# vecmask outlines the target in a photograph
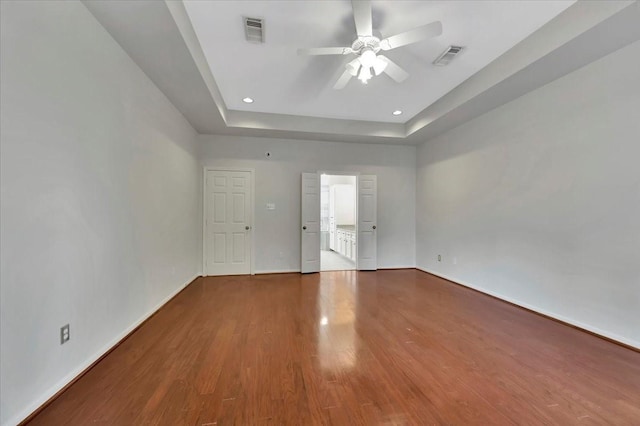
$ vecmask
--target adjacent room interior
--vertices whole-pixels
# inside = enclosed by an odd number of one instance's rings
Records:
[[[358,424],[561,425],[640,424],[640,3],[634,0],[474,1],[335,0],[319,1],[91,0],[1,1],[0,6],[0,425]]]
[[[321,178],[321,271],[348,270],[355,270],[357,257],[356,206],[356,176],[334,175],[322,173]]]

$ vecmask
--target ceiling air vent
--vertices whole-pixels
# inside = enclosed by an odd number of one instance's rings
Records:
[[[264,24],[263,19],[255,18],[243,17],[245,31],[246,41],[254,43],[264,43]]]
[[[457,54],[459,54],[463,50],[463,46],[449,46],[433,63],[434,65],[439,66],[444,66],[449,64]]]

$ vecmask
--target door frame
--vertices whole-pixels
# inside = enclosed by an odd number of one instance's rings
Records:
[[[245,172],[250,173],[250,183],[251,197],[250,195],[251,206],[250,213],[251,217],[249,226],[251,227],[249,235],[250,241],[250,275],[255,275],[255,240],[254,236],[255,210],[255,169],[251,168],[227,167],[213,167],[205,166],[203,170],[203,176],[202,195],[203,205],[202,228],[202,272],[203,276],[207,276],[206,259],[206,243],[207,227],[206,223],[207,215],[207,173],[210,171]]]
[[[358,184],[359,186],[359,176],[363,173],[352,171],[338,171],[320,170],[317,172],[318,176],[318,180],[320,183],[320,191],[321,189],[321,175],[323,174],[327,175],[346,176],[355,176],[355,204],[356,208],[355,213],[355,227],[356,249],[355,266],[355,270],[358,271],[358,254],[359,246],[358,227],[359,195]],[[319,270],[322,272],[322,269]],[[320,266],[322,267],[322,263]]]

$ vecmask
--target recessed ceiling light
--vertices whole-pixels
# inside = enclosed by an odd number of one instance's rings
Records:
[[[391,113],[395,116],[401,115],[402,113],[402,111],[400,110],[396,110]]]
[[[249,97],[245,97],[245,98],[241,100],[246,103],[250,103],[249,104],[254,102],[254,100],[253,99]]]

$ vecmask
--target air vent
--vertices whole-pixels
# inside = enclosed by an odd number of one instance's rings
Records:
[[[264,24],[263,19],[255,18],[243,17],[245,31],[246,41],[253,43],[264,43]]]
[[[449,64],[457,54],[459,54],[464,48],[461,46],[449,46],[433,63],[434,65],[439,66],[444,66]]]

